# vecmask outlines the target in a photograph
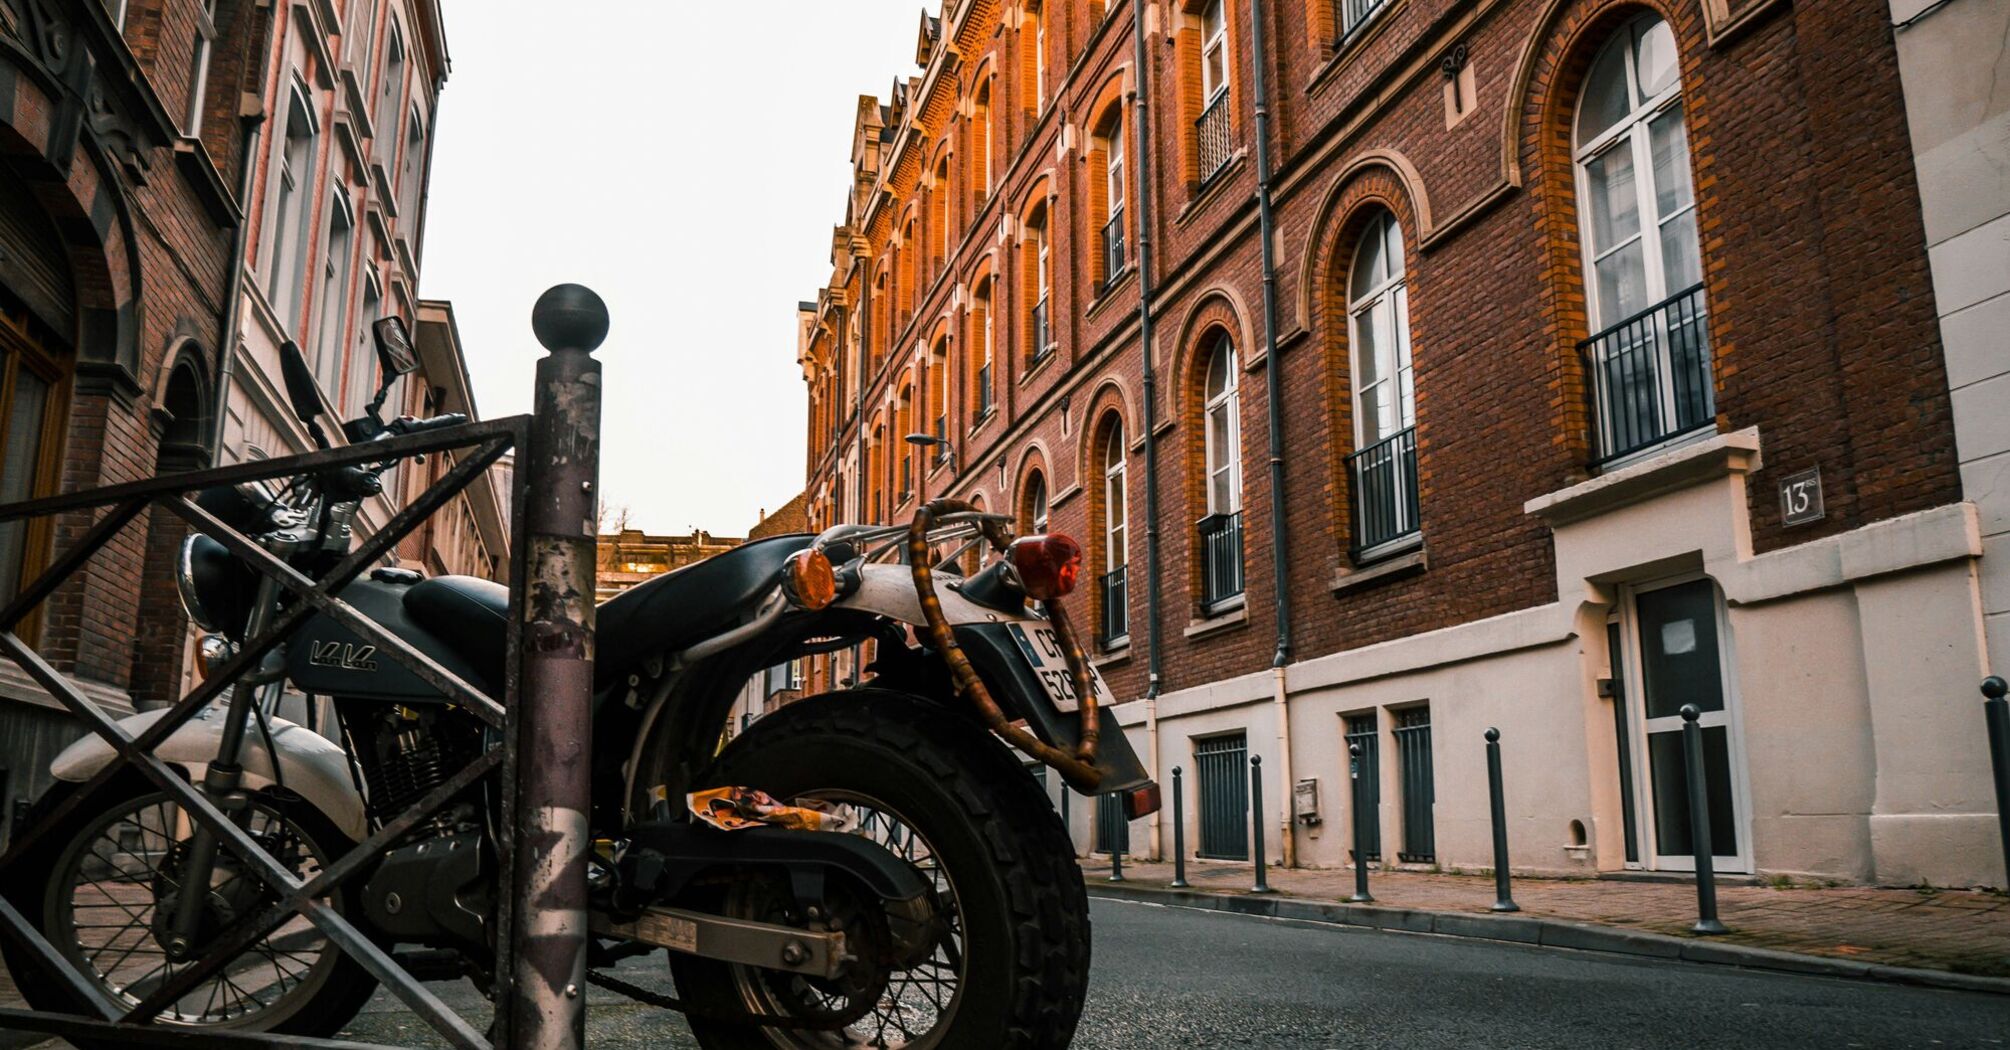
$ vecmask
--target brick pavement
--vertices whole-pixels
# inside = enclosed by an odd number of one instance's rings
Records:
[[[1719,914],[1732,933],[1711,940],[1872,964],[1936,970],[1987,977],[2010,977],[2010,895],[1972,890],[1785,887],[1719,883]],[[1686,936],[1697,914],[1694,883],[1595,879],[1516,878],[1512,894],[1526,916]],[[1378,904],[1423,911],[1486,913],[1494,898],[1492,876],[1375,870],[1369,887]],[[1352,869],[1284,870],[1271,867],[1268,882],[1279,894],[1316,900],[1342,900],[1354,890]],[[1250,866],[1191,862],[1186,875],[1194,891],[1246,895],[1252,882]],[[1125,879],[1138,886],[1163,886],[1172,879],[1172,865],[1124,859]],[[1109,865],[1088,863],[1084,870],[1092,885],[1108,877]]]

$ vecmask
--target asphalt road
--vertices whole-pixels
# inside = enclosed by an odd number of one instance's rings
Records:
[[[1075,1045],[1082,1050],[1200,1047],[1254,1047],[1279,1050],[1470,1047],[1509,1048],[1593,1047],[1638,1050],[2010,1047],[2010,998],[1786,975],[1388,932],[1300,924],[1099,899],[1094,906],[1096,963],[1087,1012]],[[590,993],[589,1046],[598,1048],[695,1048],[679,1017],[594,990]],[[433,1045],[420,1023],[382,992],[347,1033],[352,1037],[404,1045]],[[623,977],[670,991],[659,959],[626,962]],[[436,989],[476,1017],[476,998],[462,985],[435,985]]]

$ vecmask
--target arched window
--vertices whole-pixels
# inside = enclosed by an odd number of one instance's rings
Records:
[[[1122,420],[1112,414],[1098,449],[1098,460],[1102,481],[1102,535],[1103,553],[1099,584],[1099,636],[1104,649],[1122,644],[1128,637],[1128,589],[1127,572],[1128,550],[1127,478]]]
[[[1642,15],[1623,27],[1592,61],[1576,111],[1573,138],[1591,338],[1588,342],[1598,414],[1597,437],[1602,462],[1628,455],[1713,422],[1714,410],[1695,205],[1674,33],[1658,16]]]
[[[935,446],[935,459],[938,463],[949,455],[947,418],[950,384],[948,346],[947,336],[937,340],[931,353],[928,363],[930,378],[928,407],[934,413],[930,432],[940,443]]]
[[[1402,232],[1393,214],[1383,210],[1368,220],[1355,255],[1348,284],[1349,338],[1353,368],[1355,453],[1348,458],[1353,489],[1355,557],[1372,556],[1385,545],[1417,534],[1414,416],[1415,400]]]
[[[949,158],[945,155],[938,163],[930,195],[932,208],[929,217],[932,264],[932,273],[940,273],[946,264],[948,249],[951,243],[949,234],[952,191],[949,173]]]
[[[993,191],[992,166],[994,139],[992,123],[990,81],[988,77],[979,86],[973,103],[972,118],[973,127],[972,176],[975,194],[975,210],[981,209]]]
[[[1107,286],[1120,276],[1128,262],[1125,232],[1126,180],[1126,146],[1122,114],[1119,110],[1113,114],[1097,137],[1097,143],[1104,159],[1102,246],[1102,283]]]
[[[0,300],[0,504],[55,493],[63,409],[62,396],[69,367],[68,359],[52,354],[26,309],[17,309],[12,301]],[[48,519],[0,522],[0,606],[13,598],[22,583],[40,571],[49,538]],[[20,631],[33,641],[35,623],[30,620]]]
[[[1237,386],[1238,369],[1234,347],[1226,332],[1216,335],[1206,355],[1203,388],[1203,457],[1207,514],[1200,522],[1200,538],[1203,551],[1203,606],[1214,610],[1240,598],[1243,591],[1242,554],[1240,431]]]
[[[978,286],[974,295],[972,323],[975,337],[971,350],[974,403],[973,417],[980,420],[993,410],[995,402],[994,332],[993,310],[995,278],[987,277]]]
[[[1049,523],[1049,511],[1047,487],[1042,473],[1036,469],[1028,477],[1023,490],[1021,518],[1029,535],[1046,533]]]
[[[1030,271],[1030,279],[1025,282],[1026,293],[1032,300],[1027,331],[1026,357],[1029,362],[1042,360],[1055,346],[1050,305],[1051,277],[1051,240],[1049,231],[1048,206],[1043,203],[1032,211],[1027,220],[1026,253],[1024,257]]]

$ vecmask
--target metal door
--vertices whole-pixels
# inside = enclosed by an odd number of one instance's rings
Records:
[[[1217,859],[1247,860],[1249,856],[1248,822],[1248,770],[1246,735],[1238,733],[1196,741],[1194,756],[1197,779],[1200,826],[1198,856]]]
[[[1347,717],[1344,744],[1359,746],[1358,777],[1350,785],[1350,815],[1363,832],[1362,840],[1367,860],[1372,862],[1381,860],[1381,843],[1379,819],[1380,792],[1379,741],[1376,714],[1371,714]]]
[[[1399,764],[1403,840],[1399,853],[1399,860],[1409,863],[1432,863],[1435,859],[1435,848],[1433,818],[1434,802],[1434,781],[1431,748],[1430,716],[1428,706],[1398,712],[1394,735]]]

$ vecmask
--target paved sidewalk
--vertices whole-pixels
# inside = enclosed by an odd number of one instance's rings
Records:
[[[1608,927],[1841,960],[1864,965],[1933,970],[1990,978],[2010,978],[2010,894],[1963,890],[1774,887],[1718,884],[1719,914],[1732,933],[1712,938],[1693,938],[1689,931],[1697,912],[1693,882],[1670,883],[1609,879],[1516,878],[1512,894],[1522,910],[1519,917]],[[1376,904],[1390,910],[1486,915],[1495,897],[1492,876],[1371,871],[1370,888]],[[1319,901],[1342,901],[1354,891],[1352,870],[1270,870],[1268,882],[1277,895]],[[1212,895],[1246,896],[1252,884],[1251,866],[1189,862],[1186,873],[1192,890]],[[1172,864],[1133,861],[1124,859],[1125,889],[1159,890],[1172,880]],[[1091,888],[1108,887],[1109,864],[1090,861],[1083,866]]]

